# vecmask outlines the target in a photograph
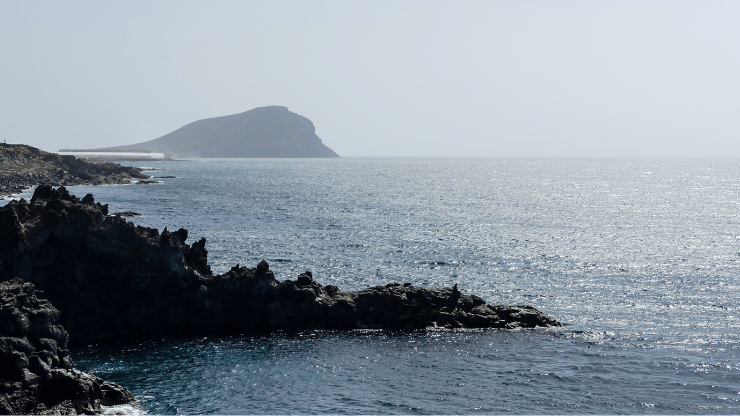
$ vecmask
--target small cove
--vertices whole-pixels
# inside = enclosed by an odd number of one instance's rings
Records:
[[[223,272],[237,263],[253,266],[265,258],[281,281],[311,269],[319,282],[354,289],[396,281],[428,286],[447,286],[457,283],[462,291],[479,295],[491,303],[530,304],[566,323],[564,329],[520,332],[478,331],[399,333],[326,332],[150,341],[137,344],[89,347],[74,352],[78,367],[129,387],[151,413],[703,413],[737,413],[740,400],[738,289],[740,171],[731,160],[654,160],[339,159],[333,160],[189,160],[156,164],[173,176],[156,185],[89,187],[69,187],[72,194],[93,193],[97,201],[110,204],[111,212],[134,211],[143,214],[131,221],[160,229],[186,227],[193,240],[205,235],[214,272]]]

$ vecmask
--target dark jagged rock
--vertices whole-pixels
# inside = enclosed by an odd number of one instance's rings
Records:
[[[42,184],[58,185],[93,185],[130,183],[128,178],[147,179],[148,175],[142,174],[140,168],[122,166],[118,164],[105,162],[93,163],[71,156],[45,152],[31,146],[0,143],[0,198],[12,194],[19,193],[26,189]]]
[[[91,375],[75,370],[68,349],[68,335],[64,328],[58,324],[60,313],[48,300],[41,298],[41,292],[35,290],[34,284],[16,278],[0,283],[0,414],[93,414],[102,412],[101,406],[137,403],[132,394],[124,388]]]
[[[30,201],[13,201],[0,210],[0,281],[18,277],[37,285],[62,313],[62,323],[70,333],[70,340],[76,344],[175,335],[283,330],[380,328],[409,330],[432,327],[527,328],[560,324],[528,306],[489,306],[482,298],[462,294],[457,288],[432,289],[394,283],[353,292],[319,284],[310,272],[303,273],[295,280],[277,281],[264,260],[254,268],[236,266],[222,275],[213,275],[207,261],[206,239],[187,245],[188,231],[183,229],[173,232],[136,226],[120,217],[107,215],[107,206],[95,203],[91,194],[80,200],[63,189],[40,186]]]
[[[131,211],[122,211],[124,212],[119,212],[112,214],[116,216],[127,217],[133,217],[142,216],[140,215],[142,214]]]

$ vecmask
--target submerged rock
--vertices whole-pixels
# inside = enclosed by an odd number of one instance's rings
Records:
[[[48,300],[41,298],[41,292],[35,290],[34,284],[16,278],[0,283],[0,414],[93,414],[102,412],[101,406],[137,403],[132,394],[127,389],[75,369],[68,350],[68,335],[64,328],[58,324],[60,313]]]
[[[207,261],[206,239],[187,244],[188,232],[184,228],[173,232],[137,226],[118,216],[108,215],[107,206],[95,203],[91,194],[80,200],[61,187],[39,186],[29,204],[26,200],[13,201],[0,210],[0,281],[17,277],[37,285],[62,313],[61,321],[75,344],[192,334],[315,329],[421,329],[431,327],[464,328],[532,328],[538,326],[560,326],[558,322],[527,306],[487,305],[482,298],[462,294],[457,288],[432,289],[394,283],[356,291],[343,291],[335,286],[323,286],[307,271],[295,280],[278,281],[264,260],[254,268],[236,266],[222,275],[213,275]]]
[[[122,211],[124,212],[119,212],[112,214],[116,216],[127,217],[137,217],[142,215],[139,213],[134,212],[130,211]]]

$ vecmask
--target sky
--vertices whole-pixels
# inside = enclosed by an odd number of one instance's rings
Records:
[[[196,120],[244,112],[256,107],[279,104],[311,120],[322,142],[345,157],[740,157],[740,1],[593,1],[452,1],[352,0],[330,1],[97,1],[0,1],[0,140],[32,145],[48,151],[132,144],[154,139]]]

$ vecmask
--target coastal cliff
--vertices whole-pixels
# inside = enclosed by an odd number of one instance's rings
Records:
[[[269,106],[256,108],[242,113],[200,120],[188,124],[159,138],[136,144],[107,148],[103,150],[148,150],[163,153],[168,157],[193,158],[335,158],[339,156],[322,142],[316,134],[314,124],[308,119],[281,106]],[[91,149],[91,152],[104,149]]]
[[[252,268],[237,265],[224,274],[214,275],[207,262],[206,239],[187,244],[188,232],[182,228],[173,232],[137,226],[118,216],[108,215],[107,205],[97,204],[91,194],[81,199],[69,194],[64,187],[39,186],[31,201],[12,201],[0,210],[0,282],[17,277],[35,284],[61,313],[61,322],[70,333],[70,342],[77,345],[144,338],[212,333],[243,333],[282,330],[331,329],[387,329],[408,330],[435,327],[458,328],[528,328],[560,325],[557,321],[528,306],[487,305],[480,297],[462,294],[456,287],[435,289],[395,283],[356,291],[343,291],[335,286],[324,286],[315,281],[311,272],[305,272],[295,280],[278,281],[265,261]]]
[[[93,163],[71,156],[63,156],[53,153],[46,152],[28,145],[0,143],[0,199],[5,196],[21,192],[25,189],[44,184],[57,186],[64,185],[93,185],[130,183],[131,178],[146,179],[150,176],[141,173],[141,169],[107,162]]]

